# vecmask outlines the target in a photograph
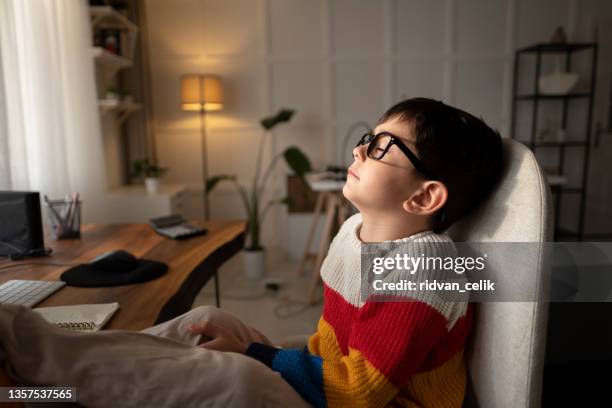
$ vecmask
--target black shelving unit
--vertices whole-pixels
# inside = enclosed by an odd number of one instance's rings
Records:
[[[524,143],[535,153],[537,149],[555,149],[557,153],[557,174],[565,175],[566,149],[571,148],[582,149],[583,155],[581,185],[573,186],[558,186],[553,189],[555,208],[554,222],[555,226],[555,240],[575,240],[582,241],[585,235],[584,231],[588,176],[589,158],[591,143],[591,126],[593,110],[598,48],[596,43],[578,43],[556,44],[542,43],[516,50],[514,62],[511,137]],[[562,95],[556,95],[540,94],[538,87],[538,78],[540,77],[543,57],[547,55],[565,56],[565,72],[571,72],[574,54],[578,52],[590,52],[592,58],[590,83],[588,92],[574,92]],[[561,128],[566,131],[569,117],[568,105],[571,100],[583,100],[588,104],[587,123],[585,123],[585,133],[581,139],[558,142],[546,141],[540,141],[536,140],[539,107],[541,103],[550,100],[562,101]],[[563,194],[579,194],[579,205],[578,224],[575,231],[568,231],[560,227],[560,219],[562,198]],[[534,84],[531,92],[523,94],[518,94],[519,78],[518,78],[521,59],[528,55],[535,55]],[[516,134],[517,130],[517,107],[519,103],[532,103],[532,113],[530,135],[527,139]]]

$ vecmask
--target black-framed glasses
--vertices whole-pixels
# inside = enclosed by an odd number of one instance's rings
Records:
[[[396,136],[388,132],[381,132],[377,134],[373,134],[372,132],[366,132],[360,139],[356,146],[367,145],[367,155],[370,159],[377,160],[381,160],[393,145],[396,145],[408,158],[416,170],[428,178],[435,178],[434,173],[428,170],[417,156]]]

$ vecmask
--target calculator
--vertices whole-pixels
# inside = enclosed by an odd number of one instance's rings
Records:
[[[150,219],[149,222],[150,226],[160,235],[173,239],[183,239],[195,236],[202,235],[207,233],[207,229],[197,226],[191,224],[180,215],[170,215]]]

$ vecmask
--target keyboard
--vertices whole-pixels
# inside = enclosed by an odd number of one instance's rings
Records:
[[[22,280],[10,280],[0,286],[0,304],[8,304],[23,305],[31,307],[37,304],[66,285],[66,283],[61,281],[44,281]]]

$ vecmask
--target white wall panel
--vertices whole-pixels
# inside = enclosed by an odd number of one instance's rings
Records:
[[[554,31],[558,26],[563,25],[567,29],[569,14],[569,0],[517,0],[517,25],[516,46],[519,48],[539,42],[546,42],[550,40]]]
[[[324,93],[321,86],[324,67],[321,61],[303,60],[302,61],[280,62],[274,64],[273,69],[273,78],[272,87],[273,93],[274,109],[287,108],[296,109],[297,113],[290,123],[297,125],[321,125],[324,120],[325,116],[323,109],[323,97]]]
[[[205,0],[204,5],[204,17],[199,23],[204,29],[204,42],[205,52],[209,55],[225,54],[242,56],[261,53],[260,41],[263,39],[259,32],[263,29],[257,13],[259,2],[254,0]]]
[[[444,100],[444,60],[440,59],[431,61],[399,61],[396,63],[394,83],[394,99],[397,100],[414,97],[427,97],[439,100]]]
[[[226,128],[212,128],[208,130],[209,164],[210,174],[232,174],[237,175],[238,179],[250,182],[253,176],[256,162],[257,151],[258,147],[263,139],[263,132],[257,126],[252,127],[228,129]],[[264,155],[264,160],[269,161],[268,157]]]
[[[320,55],[322,48],[322,16],[323,0],[268,0],[270,9],[271,47],[271,53],[275,55]]]
[[[594,40],[593,31],[595,19],[601,19],[602,22],[612,18],[612,1],[608,0],[572,0],[575,4],[575,15],[573,19],[575,22],[575,36],[573,39],[577,41],[584,41],[586,42]]]
[[[505,51],[504,46],[507,22],[507,0],[461,0],[455,5],[456,19],[456,53],[459,55],[472,55],[503,54]]]
[[[200,144],[200,134],[189,129],[184,130],[174,129],[161,129],[157,134],[156,138],[159,164],[163,167],[168,167],[168,173],[163,177],[163,182],[175,184],[194,184],[201,185],[202,181],[201,153]]]
[[[337,55],[379,55],[383,53],[383,11],[380,0],[331,0],[332,5],[333,45],[333,52]]]
[[[335,68],[335,87],[336,101],[335,110],[337,117],[342,119],[363,120],[370,121],[377,118],[385,107],[383,104],[383,68],[381,62],[374,60],[355,60],[347,61],[337,62]]]
[[[503,74],[503,61],[459,61],[457,65],[455,89],[455,96],[456,106],[469,112],[478,117],[482,116],[487,122],[496,121],[502,116]]]
[[[445,49],[445,38],[447,27],[445,23],[445,11],[447,4],[447,0],[430,0],[426,1],[418,0],[396,0],[394,4],[394,18],[393,22],[395,30],[395,40],[397,53],[404,56],[420,56],[439,55],[444,53]]]
[[[204,19],[204,3],[200,0],[146,0],[146,10],[151,58],[152,63],[161,58],[170,58],[179,56],[196,55],[204,53],[205,27],[202,23]]]

